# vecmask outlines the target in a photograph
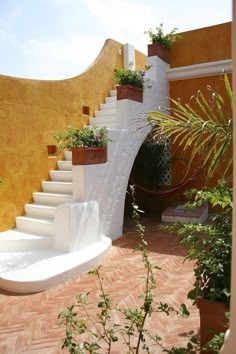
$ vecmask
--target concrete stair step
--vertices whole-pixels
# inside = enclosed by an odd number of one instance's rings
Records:
[[[117,95],[117,91],[115,88],[114,90],[110,90],[110,96],[112,97],[116,97]]]
[[[110,97],[106,97],[105,100],[106,103],[115,103],[117,101],[117,97],[116,96],[112,96]]]
[[[70,194],[74,193],[73,192],[72,187],[72,182],[51,181],[42,181],[42,186],[43,192],[50,193]]]
[[[35,218],[44,219],[53,219],[55,215],[56,207],[57,206],[52,206],[36,204],[37,203],[32,203],[30,204],[26,204],[25,207],[26,216]]]
[[[72,161],[72,152],[68,150],[66,151],[64,151],[64,156],[66,161]]]
[[[117,129],[117,124],[114,120],[114,122],[106,123],[99,123],[101,122],[97,123],[89,123],[92,125],[94,124],[100,128],[102,127],[106,127],[110,129]]]
[[[106,124],[112,123],[116,123],[116,117],[114,116],[103,116],[99,117],[91,118],[90,119],[89,121],[91,125]]]
[[[100,108],[101,110],[105,110],[116,109],[116,102],[114,99],[114,102],[108,103],[100,104]]]
[[[59,170],[68,171],[72,171],[72,161],[62,160],[61,161],[57,161],[58,168]]]
[[[15,229],[14,229],[3,232],[1,232],[0,237],[0,252],[18,252],[22,251],[35,250],[33,249],[38,250],[44,248],[48,248],[50,249],[53,245],[53,238],[50,236],[45,236],[27,233],[25,233]],[[1,257],[2,259],[2,254],[0,253]]]
[[[16,226],[17,230],[24,232],[38,235],[51,236],[53,235],[53,221],[48,220],[44,219],[33,218],[25,216],[19,216],[17,217],[16,218]]]
[[[72,182],[72,171],[55,170],[52,170],[48,173],[50,173],[50,177],[52,181],[57,181]]]
[[[105,127],[111,129],[117,129],[117,123],[115,122],[113,123],[96,123],[96,126],[100,127],[98,128]]]
[[[110,116],[115,116],[116,112],[116,109],[107,109],[105,110],[95,111],[95,117],[99,117]]]
[[[71,202],[73,201],[73,198],[71,194],[66,194],[52,193],[38,192],[34,192],[33,194],[33,198],[36,204],[46,205],[57,206],[64,203]]]

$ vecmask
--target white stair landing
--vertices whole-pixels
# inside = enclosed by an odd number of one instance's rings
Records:
[[[15,293],[34,293],[43,291],[49,288],[60,284],[78,275],[82,272],[89,270],[100,262],[108,252],[111,246],[111,239],[107,237],[102,236],[100,241],[93,244],[79,251],[71,252],[65,252],[47,248],[35,250],[27,250],[21,251],[0,253],[0,288],[7,291]]]
[[[22,232],[16,229],[13,229],[0,233],[0,269],[1,267],[1,263],[4,256],[4,252],[14,252],[29,251],[41,249],[50,248],[53,246],[53,238],[50,236],[39,235]]]

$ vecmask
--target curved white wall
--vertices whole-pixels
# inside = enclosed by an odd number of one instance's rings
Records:
[[[145,112],[158,110],[158,106],[168,106],[169,88],[167,77],[167,73],[169,65],[157,57],[149,57],[148,64],[152,66],[148,72],[149,84],[152,88],[145,88],[144,95],[144,102],[140,103],[126,99],[117,101],[116,112],[116,118],[118,129],[109,129],[109,135],[113,142],[109,142],[108,149],[108,163],[99,165],[77,166],[73,166],[73,192],[74,198],[77,202],[98,201],[99,206],[100,224],[100,233],[114,240],[122,235],[125,199],[128,182],[132,167],[136,156],[143,141],[149,132],[150,128],[147,124]]]

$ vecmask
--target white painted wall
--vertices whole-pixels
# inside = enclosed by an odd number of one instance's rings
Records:
[[[123,45],[123,62],[124,68],[129,68],[129,64],[132,63],[133,65],[133,67],[134,69],[136,64],[135,59],[135,50],[134,46],[133,46],[128,43],[127,43]]]
[[[61,251],[78,251],[90,246],[100,241],[101,241],[102,237],[100,233],[100,228],[99,207],[97,201],[87,201],[89,202],[75,203],[66,203],[61,205],[57,207],[54,223],[55,227],[54,248]]]

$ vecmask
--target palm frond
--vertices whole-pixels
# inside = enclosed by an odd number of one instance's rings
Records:
[[[232,171],[232,133],[233,135],[232,119],[228,113],[225,113],[225,102],[222,96],[209,87],[210,99],[205,97],[201,91],[198,91],[196,95],[191,97],[190,103],[183,103],[178,99],[170,99],[172,107],[163,111],[151,112],[148,115],[148,119],[153,128],[152,133],[155,138],[159,135],[164,135],[172,140],[173,144],[178,144],[182,149],[183,153],[187,151],[189,154],[189,163],[188,170],[196,157],[203,167],[207,166],[207,171],[209,178],[214,175],[222,162],[227,166],[222,173],[222,177],[230,171]],[[226,93],[232,108],[232,90],[226,73],[224,79]]]

